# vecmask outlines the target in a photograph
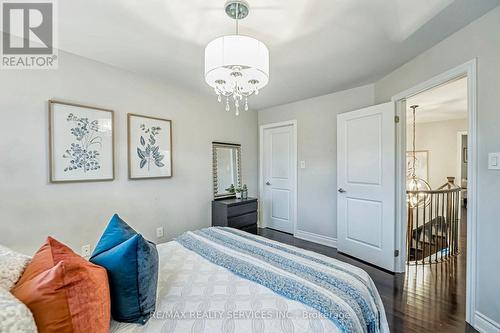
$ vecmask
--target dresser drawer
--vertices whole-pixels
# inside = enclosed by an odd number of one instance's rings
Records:
[[[254,234],[257,234],[257,225],[255,224],[252,225],[244,227],[243,227],[239,230]]]
[[[256,198],[240,199],[231,198],[227,199],[217,200],[212,201],[212,226],[232,227],[239,229],[249,229],[249,232],[254,232],[256,229],[258,214],[257,210],[258,208],[258,202]]]
[[[257,212],[254,212],[246,214],[230,218],[228,221],[228,226],[234,228],[240,228],[251,225],[257,223]]]
[[[257,203],[256,201],[252,201],[247,203],[229,206],[228,208],[227,215],[229,217],[241,215],[257,211]]]

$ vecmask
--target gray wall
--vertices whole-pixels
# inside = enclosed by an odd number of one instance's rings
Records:
[[[447,182],[447,177],[451,176],[456,177],[458,169],[458,149],[462,148],[457,146],[457,133],[461,131],[467,131],[468,119],[454,119],[452,120],[422,123],[416,123],[416,150],[428,150],[428,181],[432,189],[436,189]],[[407,151],[412,151],[412,127],[408,124],[407,133]],[[460,184],[462,180],[458,179],[455,183]]]
[[[500,263],[499,248],[500,227],[499,210],[500,172],[487,169],[487,152],[500,152],[500,113],[499,100],[500,78],[500,6],[493,10],[393,72],[375,84],[375,97],[377,102],[387,101],[394,95],[474,58],[478,60],[478,99],[477,103],[478,113],[478,186],[477,255],[477,310],[500,324],[500,285],[498,281]]]
[[[372,85],[361,87],[261,110],[258,113],[259,125],[295,119],[297,120],[298,161],[306,161],[306,169],[298,169],[297,200],[298,207],[297,228],[301,231],[333,239],[337,237],[336,213],[337,199],[336,170],[336,118],[337,114],[372,105],[374,98]]]
[[[211,141],[226,141],[242,144],[243,181],[248,184],[251,196],[257,193],[257,113],[253,111],[244,112],[239,117],[224,111],[224,105],[218,104],[216,100],[203,97],[197,92],[192,93],[147,79],[94,61],[61,52],[59,70],[1,71],[0,78],[0,194],[0,243],[28,253],[33,253],[49,234],[79,251],[82,245],[89,243],[94,246],[112,214],[117,212],[137,230],[153,241],[166,241],[184,231],[209,226],[212,194]],[[115,110],[115,152],[116,181],[68,184],[48,184],[48,140],[47,101],[52,97]],[[127,157],[126,116],[128,112],[168,118],[173,120],[173,178],[169,179],[128,181],[127,176]],[[164,226],[166,235],[162,240],[155,239],[156,226]]]

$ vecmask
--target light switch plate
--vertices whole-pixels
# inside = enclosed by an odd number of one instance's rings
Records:
[[[306,161],[302,160],[301,162],[300,160],[300,167],[301,169],[305,169],[306,167]]]
[[[488,156],[488,169],[493,170],[500,170],[500,153],[489,153]]]
[[[162,238],[164,235],[164,228],[162,227],[158,227],[156,230],[156,234],[157,238]]]

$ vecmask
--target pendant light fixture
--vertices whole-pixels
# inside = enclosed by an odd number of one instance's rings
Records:
[[[430,200],[430,196],[425,192],[431,189],[428,183],[424,179],[420,178],[416,175],[416,164],[417,160],[416,155],[416,109],[420,106],[416,105],[409,106],[412,110],[413,119],[412,120],[412,151],[411,160],[409,164],[409,174],[407,178],[407,201],[410,208],[417,208],[423,206],[427,206]]]
[[[248,98],[252,95],[257,95],[262,88],[267,85],[269,78],[269,51],[265,44],[255,38],[239,35],[239,20],[243,19],[249,14],[249,6],[247,2],[242,0],[229,0],[225,6],[225,11],[228,16],[235,20],[236,28],[235,34],[216,38],[205,47],[205,81],[213,88],[219,102],[224,101],[226,111],[230,111],[232,105],[237,116],[240,112],[240,106],[248,111]]]

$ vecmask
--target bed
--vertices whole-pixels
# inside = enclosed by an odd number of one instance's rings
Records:
[[[183,234],[174,241],[158,245],[160,261],[156,313],[144,326],[112,322],[111,333],[228,332],[364,332],[368,333],[389,332],[384,310],[380,297],[373,282],[366,272],[356,267],[328,257],[234,229],[214,227]]]

